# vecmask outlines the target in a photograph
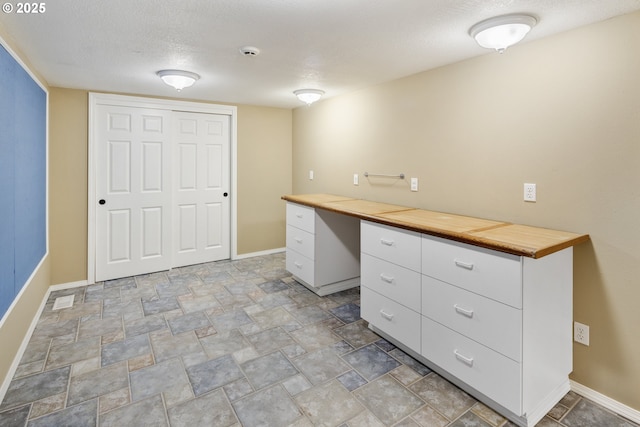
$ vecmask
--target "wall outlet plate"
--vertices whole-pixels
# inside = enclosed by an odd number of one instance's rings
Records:
[[[536,202],[536,184],[534,183],[525,183],[524,186],[524,201],[535,202]]]
[[[575,341],[584,345],[589,346],[589,326],[578,322],[574,322],[574,341]]]
[[[411,178],[410,183],[410,187],[411,191],[416,192],[418,191],[418,178]]]

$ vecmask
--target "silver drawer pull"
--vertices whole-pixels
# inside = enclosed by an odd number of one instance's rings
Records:
[[[390,283],[390,284],[393,283],[394,279],[393,277],[385,276],[384,274],[380,274],[380,279],[385,282]]]
[[[392,320],[394,316],[393,314],[389,314],[384,311],[385,310],[380,310],[380,313],[382,317],[389,321],[391,321]]]
[[[296,215],[295,213],[296,217],[301,219],[303,218],[303,214],[301,213],[296,213]]]
[[[381,238],[380,241],[383,245],[389,246],[393,246],[394,245],[394,241],[393,240],[389,240],[387,239]]]
[[[301,269],[303,266],[302,264],[298,262],[294,262],[294,264],[297,268]]]
[[[294,239],[296,242],[301,244],[303,241],[303,239],[299,237],[294,237]]]
[[[474,264],[461,261],[456,259],[455,261],[454,259],[455,264],[459,267],[466,268],[464,269],[472,270],[474,266]]]
[[[455,307],[456,312],[470,318],[473,317],[473,310],[464,309],[456,304],[454,304],[454,309]]]
[[[454,351],[455,357],[460,361],[464,363],[469,366],[473,366],[473,363],[474,359],[472,358],[467,357],[459,353],[457,349],[455,350]]]

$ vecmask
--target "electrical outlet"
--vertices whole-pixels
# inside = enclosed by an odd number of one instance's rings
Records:
[[[411,178],[410,183],[410,187],[411,191],[416,192],[418,191],[418,178]]]
[[[574,322],[574,339],[575,341],[589,347],[589,326],[578,322]]]
[[[354,174],[353,177],[353,185],[359,185],[359,178],[358,174]]]
[[[524,186],[524,201],[532,202],[536,202],[536,184],[534,183],[525,183]]]
[[[309,180],[313,180],[314,178],[314,172],[313,170],[309,170]]]

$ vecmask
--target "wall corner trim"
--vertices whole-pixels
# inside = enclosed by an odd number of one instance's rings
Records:
[[[640,423],[640,411],[623,404],[609,397],[572,380],[570,380],[571,390],[580,395],[631,421],[636,423]]]

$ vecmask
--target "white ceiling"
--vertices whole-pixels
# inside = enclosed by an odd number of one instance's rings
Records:
[[[510,13],[530,13],[540,20],[525,42],[640,9],[640,0],[171,0],[58,0],[46,2],[46,12],[39,14],[0,13],[0,24],[3,31],[51,86],[291,108],[301,105],[291,92],[304,87],[323,89],[329,97],[483,54],[496,54],[479,47],[468,35],[468,29],[477,22],[490,17]],[[179,93],[162,83],[155,73],[168,67],[197,72],[202,77],[194,86]],[[262,52],[256,57],[244,57],[238,50],[246,45],[258,47]]]

